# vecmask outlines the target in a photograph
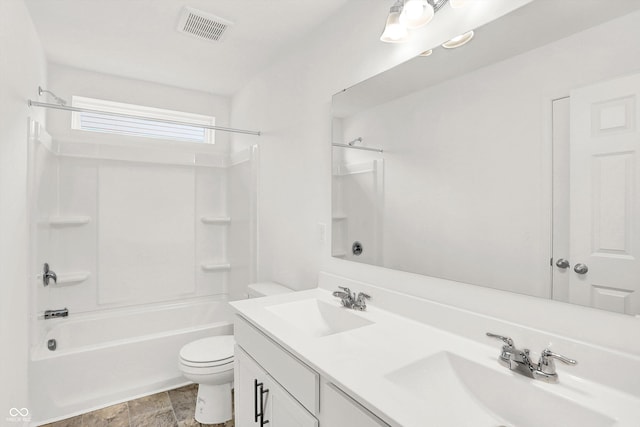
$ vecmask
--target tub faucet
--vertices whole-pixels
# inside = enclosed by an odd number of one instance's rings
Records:
[[[555,353],[548,349],[543,350],[537,364],[531,361],[529,349],[519,349],[514,346],[514,342],[511,338],[487,332],[486,335],[493,338],[500,339],[504,344],[498,360],[500,364],[513,371],[528,377],[555,384],[558,380],[554,359],[560,360],[564,363],[571,365],[577,364],[577,361]]]
[[[42,277],[44,286],[48,286],[51,279],[56,283],[57,283],[57,276],[55,272],[51,270],[48,263],[44,263],[43,270],[43,275]]]

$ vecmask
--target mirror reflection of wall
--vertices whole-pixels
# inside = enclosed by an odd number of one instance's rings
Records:
[[[574,97],[600,90],[599,83],[640,72],[640,46],[627,40],[640,40],[640,5],[630,4],[614,13],[623,16],[595,17],[599,10],[584,11],[583,28],[570,36],[558,16],[556,39],[552,23],[543,29],[548,45],[518,47],[514,30],[528,34],[524,17],[542,13],[536,1],[476,31],[476,40],[455,52],[437,49],[432,56],[413,60],[379,76],[334,96],[334,142],[362,137],[364,146],[384,148],[384,154],[334,148],[334,215],[345,210],[349,200],[362,219],[376,211],[379,254],[371,257],[346,257],[351,260],[541,297],[557,299],[625,313],[640,313],[640,293],[633,288],[640,280],[640,266],[624,267],[631,280],[625,284],[611,278],[640,241],[631,231],[640,225],[631,212],[640,205],[630,182],[640,183],[631,163],[636,146],[624,141],[609,151],[596,150],[583,159],[586,164],[595,164],[592,156],[609,156],[597,166],[599,171],[573,178],[568,172],[580,168],[567,157],[579,129],[596,129],[589,117],[573,115]],[[594,109],[593,105],[627,97],[634,100],[600,109],[607,139],[614,132],[629,133],[631,140],[640,143],[634,123],[638,120],[633,82],[616,91],[622,83],[612,83],[604,96],[581,108]],[[376,161],[385,164],[379,199],[366,187],[365,178],[339,178],[337,172]],[[354,238],[344,220],[333,220],[334,256]],[[603,240],[599,248],[577,249],[578,241]],[[591,202],[569,207],[578,192]],[[591,264],[589,273],[579,274],[574,269],[577,264]],[[594,213],[587,221],[574,215],[576,210]],[[559,258],[569,259],[569,269],[554,265]],[[412,92],[403,75],[416,81]],[[394,96],[389,84],[399,87]],[[363,101],[378,97],[374,104]],[[554,14],[548,3],[546,13]],[[589,191],[597,185],[599,193]]]

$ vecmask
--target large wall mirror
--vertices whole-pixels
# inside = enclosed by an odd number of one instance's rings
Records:
[[[431,56],[417,57],[333,96],[333,160],[332,255],[349,260],[629,314],[640,314],[640,42],[640,1],[588,2],[536,0],[476,30],[473,41],[457,49],[434,48]]]

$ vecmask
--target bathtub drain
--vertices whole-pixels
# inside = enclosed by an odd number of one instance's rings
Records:
[[[50,351],[55,351],[57,347],[57,343],[55,339],[51,339],[47,341],[47,346]]]

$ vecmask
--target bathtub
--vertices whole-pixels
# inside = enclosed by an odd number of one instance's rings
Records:
[[[178,353],[181,346],[193,340],[216,335],[233,333],[231,311],[226,301],[215,300],[195,301],[105,311],[100,313],[69,315],[69,318],[39,320],[38,342],[32,347],[29,373],[30,397],[29,410],[33,425],[54,421],[149,394],[181,386],[189,382],[182,377],[178,367]],[[57,347],[55,351],[48,350],[47,342],[55,338]]]

